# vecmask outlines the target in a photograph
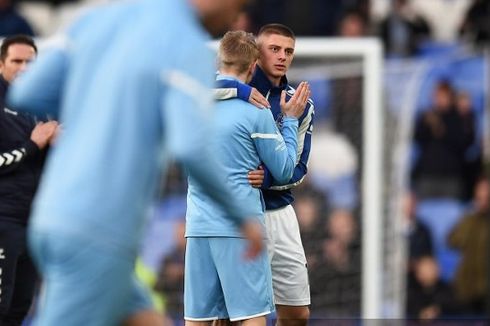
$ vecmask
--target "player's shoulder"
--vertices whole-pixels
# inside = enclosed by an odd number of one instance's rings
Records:
[[[295,94],[296,90],[296,89],[290,85],[288,85],[285,90],[288,96],[288,98],[292,97]],[[310,98],[308,98],[308,106],[314,106],[314,103],[312,99]]]
[[[238,98],[232,98],[230,99],[218,101],[218,103],[222,103],[225,105],[233,106],[235,108],[241,109],[251,113],[260,111],[260,109],[248,102]]]

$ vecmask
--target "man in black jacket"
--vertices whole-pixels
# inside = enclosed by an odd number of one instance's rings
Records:
[[[37,122],[35,118],[5,106],[5,98],[9,85],[36,55],[37,49],[32,39],[28,36],[18,35],[4,39],[0,49],[0,179],[0,325],[4,326],[21,324],[30,307],[36,282],[37,275],[28,253],[26,243],[26,227],[30,211],[31,202],[36,190],[41,173],[47,146],[52,142],[58,131],[58,123],[54,121],[42,122]]]

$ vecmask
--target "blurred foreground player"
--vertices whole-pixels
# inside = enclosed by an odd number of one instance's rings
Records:
[[[159,325],[163,323],[160,316],[152,310],[146,291],[133,279],[134,264],[144,223],[144,216],[167,158],[170,154],[182,162],[196,182],[215,200],[224,206],[236,227],[241,226],[245,237],[251,240],[248,253],[252,258],[262,250],[262,232],[259,224],[245,219],[247,208],[232,199],[236,198],[235,189],[228,188],[212,160],[206,142],[212,103],[209,90],[214,78],[213,55],[206,45],[208,38],[202,25],[215,34],[232,21],[245,1],[233,0],[143,0],[118,2],[100,6],[82,16],[41,55],[30,71],[13,86],[9,99],[14,106],[36,113],[47,112],[60,117],[65,126],[65,130],[50,158],[35,203],[29,235],[30,245],[45,282],[45,293],[40,304],[36,325],[119,325],[124,322],[129,325]]]

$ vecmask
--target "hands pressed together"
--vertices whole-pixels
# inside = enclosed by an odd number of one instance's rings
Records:
[[[47,122],[41,122],[37,123],[33,130],[32,130],[30,139],[40,148],[38,149],[44,149],[48,144],[53,146],[60,132],[61,128],[60,124],[56,121],[52,120]]]
[[[282,90],[280,102],[281,109],[285,117],[294,117],[299,118],[303,113],[306,107],[309,98],[311,94],[310,87],[307,82],[303,81],[299,85],[292,97],[286,103],[286,92]]]

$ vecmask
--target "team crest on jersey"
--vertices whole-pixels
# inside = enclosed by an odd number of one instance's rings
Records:
[[[281,129],[282,131],[284,116],[282,112],[280,112],[277,116],[276,120],[275,121],[276,125],[280,131]]]

